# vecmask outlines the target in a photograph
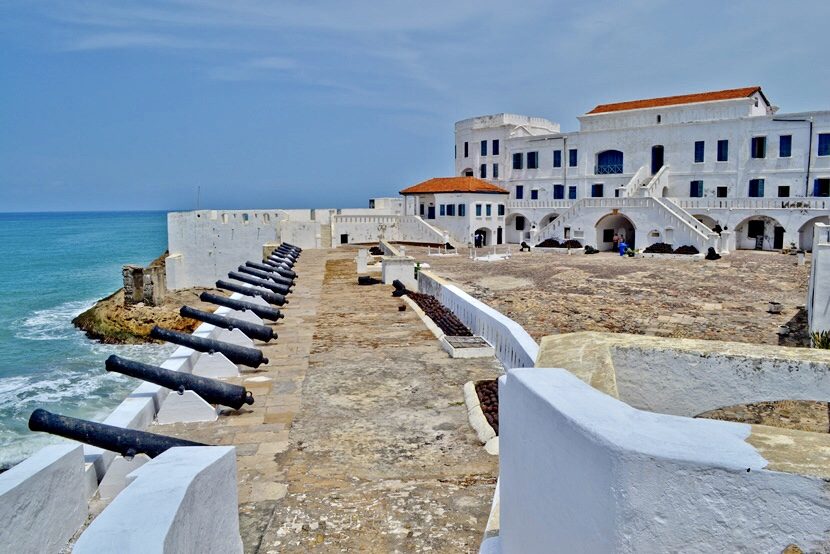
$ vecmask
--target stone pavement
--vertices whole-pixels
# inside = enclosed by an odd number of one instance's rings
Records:
[[[355,249],[328,250],[305,250],[297,265],[299,280],[277,329],[280,338],[262,347],[270,363],[238,379],[254,392],[256,404],[211,424],[166,425],[153,430],[214,444],[234,444],[237,448],[241,532],[246,552],[472,552],[477,550],[488,513],[497,474],[497,458],[487,455],[467,423],[462,387],[467,380],[496,377],[501,372],[496,359],[451,360],[412,310],[397,311],[402,301],[391,296],[392,286],[357,286]]]

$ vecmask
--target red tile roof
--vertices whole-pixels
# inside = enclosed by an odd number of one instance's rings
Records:
[[[482,193],[509,194],[509,191],[479,178],[462,176],[463,177],[454,177],[434,178],[399,191],[401,195],[420,194],[451,193]]]
[[[594,114],[637,109],[713,101],[746,98],[762,89],[758,86],[682,95],[648,99],[598,105],[593,109],[586,113]]]

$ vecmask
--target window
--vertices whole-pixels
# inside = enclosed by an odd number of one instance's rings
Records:
[[[781,198],[785,198],[790,196],[790,187],[788,186],[779,186],[778,189],[778,197]]]
[[[577,198],[577,187],[575,186],[569,186],[568,193],[568,199],[569,199],[573,200]]]
[[[575,167],[577,166],[578,156],[578,150],[576,149],[569,149],[569,166],[571,167]]]
[[[515,191],[515,195],[516,199],[523,199],[523,185],[517,185]]]
[[[444,204],[440,204],[439,207],[439,214],[440,216],[444,216],[446,215],[446,211],[445,206]]]
[[[751,157],[757,159],[761,158],[765,158],[766,152],[766,136],[760,137],[753,137],[751,143]]]
[[[446,215],[449,216],[455,216],[455,204],[448,204],[446,207]]]
[[[728,187],[724,186],[718,186],[716,190],[716,196],[719,198],[724,198],[728,197]]]
[[[487,141],[483,139],[480,143],[480,155],[483,156],[487,156],[487,149],[488,151],[487,145]]]
[[[560,184],[555,184],[553,187],[553,198],[556,199],[564,199],[564,185]]]
[[[466,205],[464,204],[458,204],[458,210],[457,208],[458,216],[463,217],[466,215]]]
[[[425,212],[425,205],[422,203],[421,202],[419,212],[420,216],[423,216]]]
[[[495,155],[499,155],[500,151],[500,142],[498,139],[494,139],[493,141],[492,139],[492,155],[497,156]]]
[[[694,163],[703,163],[704,161],[705,141],[696,141],[694,144]]]
[[[595,169],[595,174],[619,174],[623,172],[623,152],[616,150],[608,150],[599,153],[597,156],[597,166]]]
[[[492,216],[492,204],[489,204],[489,203],[485,205],[485,215],[488,217]]]
[[[818,136],[818,156],[826,156],[830,155],[830,133],[820,133]]]
[[[538,200],[538,193],[539,193],[538,189],[532,189],[531,192],[531,200]]]
[[[499,178],[499,164],[495,163],[494,162],[492,169],[493,176],[494,180]]]
[[[515,229],[518,231],[524,231],[525,227],[525,218],[522,216],[517,216],[515,222]]]
[[[468,142],[465,141],[464,144],[464,156],[465,158],[469,157],[469,153]]]
[[[480,178],[485,179],[487,176],[487,165],[485,164],[481,164],[480,167]]]
[[[764,179],[753,179],[749,181],[749,197],[764,197]]]
[[[523,153],[514,153],[513,156],[513,163],[512,165],[513,169],[523,169]]]
[[[482,215],[482,204],[476,204],[475,207],[475,213],[476,217],[481,217]]]
[[[752,220],[748,222],[747,229],[747,236],[750,238],[763,237],[765,225],[763,220]]]
[[[693,198],[698,198],[703,197],[703,180],[694,180],[690,182],[690,192],[689,196]]]
[[[497,212],[499,216],[504,216],[505,214],[505,205],[503,204],[498,204],[498,212]]]
[[[560,168],[562,164],[562,151],[560,150],[554,150],[553,153],[553,167],[556,168]]]
[[[591,189],[592,197],[596,197],[595,198],[604,196],[604,185],[600,183],[601,184],[593,184]]]
[[[538,169],[538,152],[527,152],[527,169]]]
[[[457,158],[457,145],[454,145],[454,158],[458,159]]]
[[[474,176],[473,171],[472,169],[468,169],[464,171],[464,176],[468,177],[472,177]]]
[[[657,117],[657,122],[659,125],[662,121],[662,116],[658,114]]]
[[[791,157],[792,139],[792,135],[781,135],[779,138],[779,158],[787,158]]]
[[[717,145],[717,161],[721,162],[728,161],[728,148],[729,140],[718,140]]]
[[[814,179],[813,196],[818,197],[830,197],[830,179],[825,178]]]

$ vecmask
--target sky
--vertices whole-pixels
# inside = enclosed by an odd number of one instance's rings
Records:
[[[600,103],[756,85],[784,112],[830,109],[830,73],[825,36],[830,7],[828,0],[782,2],[633,0],[629,2],[529,0],[314,1],[214,0],[90,0],[80,1],[0,0],[0,211],[168,210],[210,208],[362,207],[370,197],[395,196],[399,190],[429,178],[453,174],[454,121],[478,115],[506,112],[546,117],[561,124],[563,131],[578,129],[576,117]]]

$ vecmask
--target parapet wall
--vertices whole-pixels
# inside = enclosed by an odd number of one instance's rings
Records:
[[[830,225],[817,223],[814,229],[811,272],[808,287],[807,306],[809,327],[812,332],[823,331],[830,331]]]

